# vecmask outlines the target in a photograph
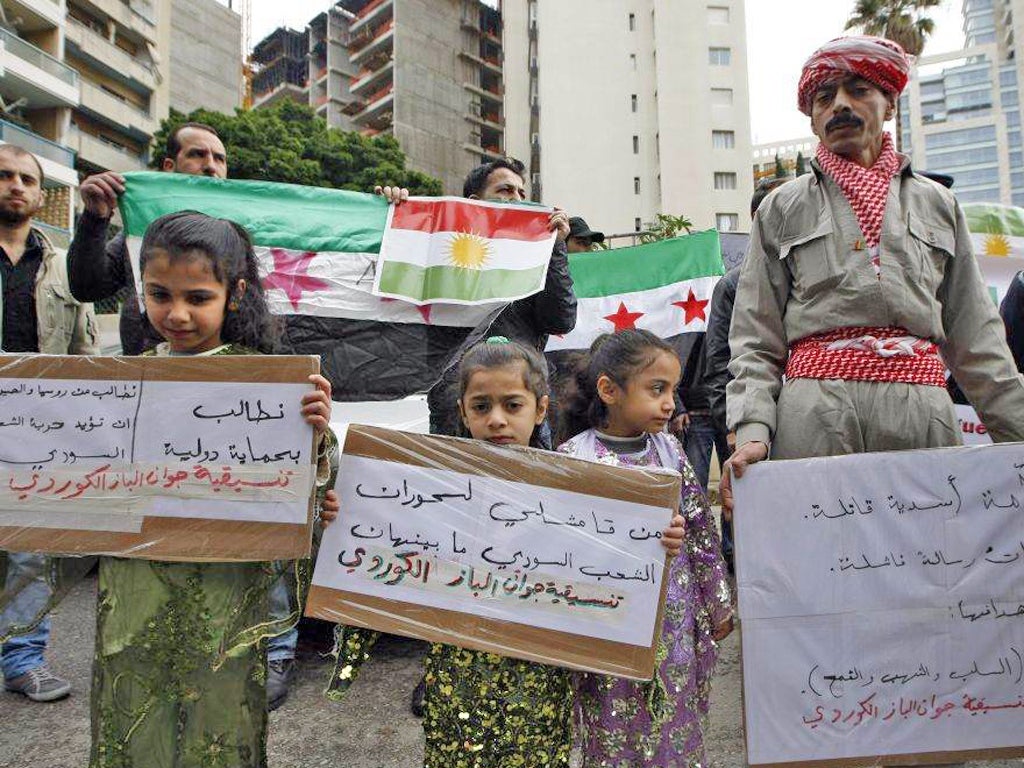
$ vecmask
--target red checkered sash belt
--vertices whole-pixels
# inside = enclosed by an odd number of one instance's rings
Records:
[[[794,343],[790,348],[785,374],[788,379],[804,378],[836,380],[894,382],[944,387],[946,367],[934,343],[911,335],[904,329],[897,327],[876,328],[868,327],[849,327],[829,331],[804,338]]]

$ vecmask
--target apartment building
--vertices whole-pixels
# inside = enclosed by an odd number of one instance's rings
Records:
[[[46,175],[47,205],[40,217],[42,224],[55,227],[54,240],[64,245],[73,222],[78,176],[106,169],[125,171],[145,169],[150,158],[152,137],[172,107],[186,113],[200,106],[230,112],[240,104],[241,70],[241,24],[239,16],[213,0],[0,0],[0,101],[0,141],[18,143],[38,155]]]
[[[529,162],[533,197],[583,215],[592,225],[609,233],[641,230],[660,213],[688,216],[698,228],[716,227],[725,232],[745,227],[753,185],[750,170],[751,150],[744,10],[744,0],[623,0],[616,2],[585,0],[502,0],[506,152]]]
[[[393,134],[405,153],[410,167],[441,178],[446,192],[459,194],[465,174],[482,160],[505,156],[501,13],[477,0],[342,0],[312,19],[305,29],[308,37],[308,70],[301,84],[290,48],[297,34],[280,28],[259,43],[253,51],[259,70],[253,80],[253,105],[259,108],[284,96],[306,100],[332,127],[358,131],[366,135]]]
[[[955,178],[953,192],[961,202],[991,202],[1024,206],[1024,144],[1021,129],[1020,85],[1024,82],[1024,61],[1016,55],[1017,42],[1024,39],[1024,0],[963,0],[965,43],[964,50],[920,59],[912,73],[909,87],[901,99],[902,147],[917,169],[949,174]]]

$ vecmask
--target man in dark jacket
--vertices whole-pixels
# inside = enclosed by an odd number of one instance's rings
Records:
[[[67,255],[70,286],[73,297],[82,302],[97,302],[124,291],[120,322],[120,333],[123,353],[136,355],[162,341],[141,316],[124,235],[120,233],[107,240],[110,221],[117,205],[117,198],[124,190],[124,177],[112,170],[85,178],[79,188],[85,209],[77,224],[75,234]],[[226,151],[214,128],[198,123],[186,123],[169,134],[162,166],[162,171],[223,178],[227,177]]]
[[[428,392],[431,433],[451,435],[459,433],[461,423],[457,406],[457,368],[464,352],[478,342],[492,336],[504,336],[543,352],[550,334],[566,334],[575,327],[577,304],[568,267],[566,240],[570,231],[569,218],[564,211],[554,210],[549,221],[549,228],[557,233],[543,291],[499,308],[474,329],[449,360],[437,381]],[[523,164],[518,160],[506,158],[478,165],[465,179],[462,195],[466,198],[507,202],[523,202],[526,196]],[[376,191],[393,203],[399,204],[408,197],[408,191],[397,187],[379,187]]]
[[[1019,371],[1024,372],[1024,270],[1014,278],[1008,291],[1000,305],[1000,313],[1006,327],[1007,341]]]

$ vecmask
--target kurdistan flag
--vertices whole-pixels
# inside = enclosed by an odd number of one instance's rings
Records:
[[[961,205],[968,223],[976,257],[993,299],[998,304],[1002,299],[1015,275],[1024,269],[1024,209],[1016,207],[986,203],[970,203]]]
[[[443,304],[419,305],[373,294],[373,286],[390,206],[381,197],[354,192],[254,181],[235,181],[169,173],[126,173],[126,191],[119,202],[133,268],[136,277],[142,237],[150,222],[162,215],[192,209],[239,223],[252,235],[270,310],[284,317],[283,351],[319,355],[338,400],[392,399],[427,390],[469,331],[505,303],[495,302],[474,306]]]
[[[578,302],[577,325],[571,333],[549,339],[547,353],[587,349],[600,334],[634,328],[649,330],[664,339],[677,340],[676,346],[685,362],[694,334],[706,331],[712,290],[724,271],[717,231],[707,231],[633,247],[572,254],[568,260]]]
[[[539,292],[543,287],[556,234],[547,227],[551,209],[533,206],[473,201],[452,197],[414,198],[390,209],[377,263],[374,294],[417,303],[477,304],[520,299]]]

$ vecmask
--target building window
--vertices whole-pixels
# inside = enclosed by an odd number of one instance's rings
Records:
[[[717,25],[730,24],[730,9],[726,6],[707,6],[709,24]]]
[[[630,63],[632,71],[636,71],[637,67],[637,58],[636,54],[630,54]]]
[[[716,227],[719,231],[724,232],[737,231],[739,223],[739,216],[735,213],[716,213]]]
[[[638,110],[638,98],[637,94],[631,94],[631,111],[635,114]]]
[[[635,230],[636,232],[640,232],[642,228],[641,218],[640,217],[636,217],[634,223]]]
[[[633,153],[635,154],[639,154],[639,136],[635,135],[632,137]]]
[[[712,130],[712,144],[714,149],[731,149],[735,148],[735,132],[726,130]]]
[[[634,13],[628,13],[628,27],[629,31],[636,31],[636,17]]]
[[[733,89],[729,88],[711,88],[711,102],[713,106],[733,106]]]
[[[717,66],[728,66],[731,62],[731,49],[726,47],[712,47],[708,49],[709,51],[709,64]]]
[[[640,177],[634,177],[634,194],[640,194]]]
[[[714,172],[714,189],[719,190],[733,190],[737,189],[737,174],[734,172]]]

